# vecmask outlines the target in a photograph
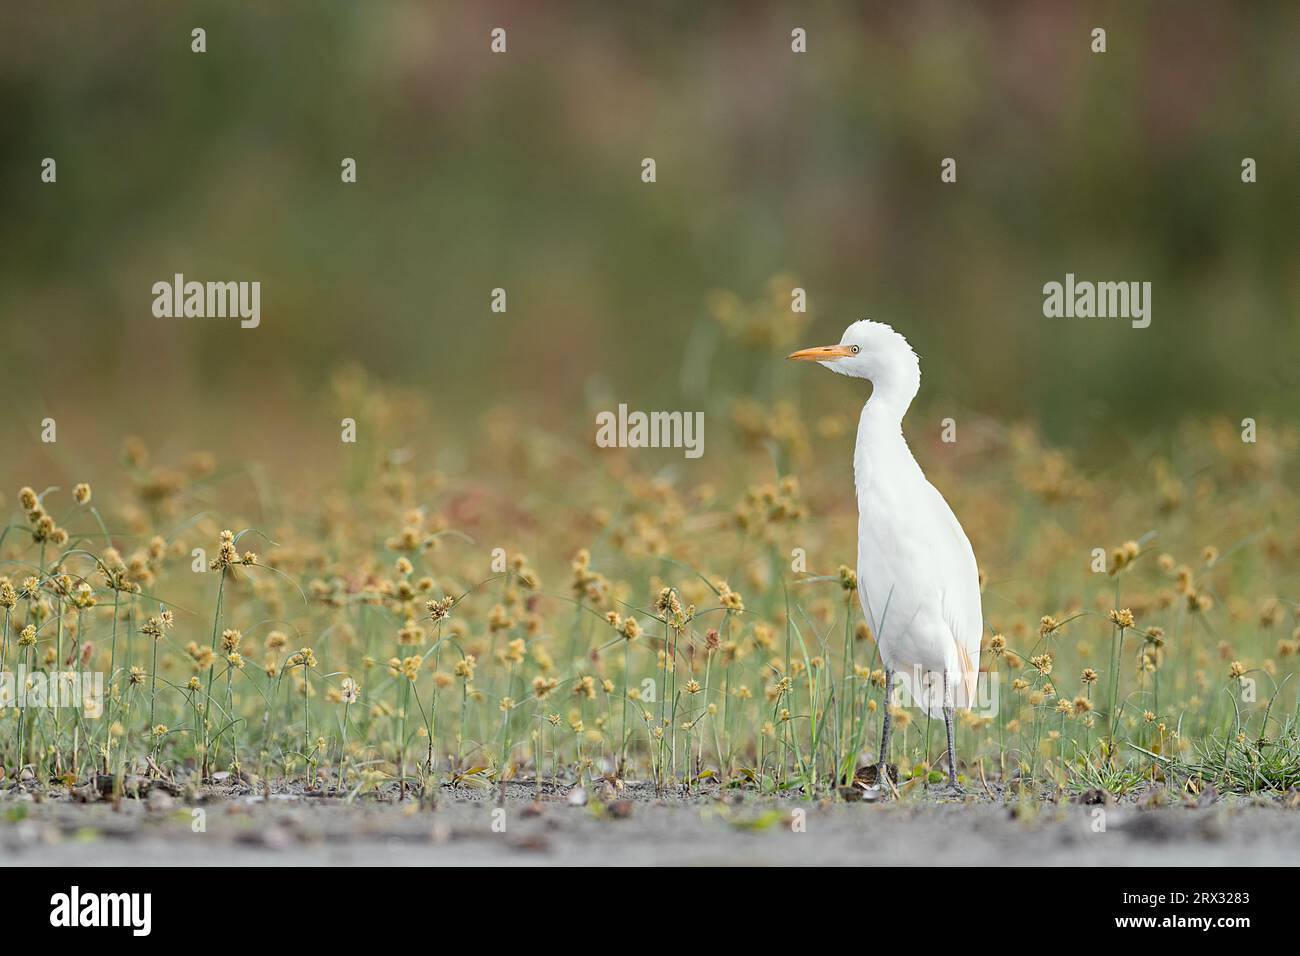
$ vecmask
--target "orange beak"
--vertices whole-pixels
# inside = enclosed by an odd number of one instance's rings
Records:
[[[823,362],[851,356],[855,354],[852,345],[833,345],[827,346],[807,348],[792,353],[788,356],[788,360],[816,361]]]

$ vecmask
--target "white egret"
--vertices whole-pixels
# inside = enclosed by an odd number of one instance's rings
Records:
[[[814,361],[839,374],[870,380],[873,390],[860,415],[854,457],[854,473],[859,514],[857,571],[859,596],[885,668],[885,699],[877,781],[884,788],[891,726],[889,707],[896,675],[900,673],[917,703],[932,716],[943,715],[947,734],[949,787],[958,792],[953,725],[953,706],[969,708],[974,701],[983,624],[977,565],[970,542],[945,499],[929,482],[910,451],[902,432],[902,419],[920,387],[919,359],[903,336],[885,324],[864,320],[850,324],[838,345],[804,349],[790,354],[789,359]],[[942,697],[934,692],[935,675],[942,675]]]

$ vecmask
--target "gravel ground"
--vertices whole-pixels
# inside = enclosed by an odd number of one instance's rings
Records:
[[[142,797],[111,801],[70,794],[41,797],[15,789],[0,794],[0,853],[13,865],[386,865],[993,865],[1294,865],[1300,858],[1300,812],[1294,799],[1221,797],[1191,807],[1177,800],[1145,798],[1101,805],[1073,802],[1006,805],[983,794],[956,798],[918,791],[882,802],[829,800],[818,803],[717,791],[689,797],[657,798],[649,788],[630,786],[611,802],[592,796],[582,805],[565,792],[546,793],[535,803],[530,788],[515,784],[501,801],[495,791],[442,789],[436,807],[394,794],[368,795],[355,801],[291,792],[256,793],[246,788],[210,788],[187,799],[156,789]]]

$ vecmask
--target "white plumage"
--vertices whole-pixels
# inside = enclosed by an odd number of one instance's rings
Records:
[[[837,373],[870,380],[874,389],[860,416],[854,456],[854,472],[859,513],[857,568],[860,600],[888,674],[899,673],[916,703],[933,716],[945,716],[952,748],[951,715],[953,706],[967,708],[974,704],[983,624],[977,566],[970,542],[945,499],[926,478],[912,454],[902,433],[902,419],[920,387],[919,361],[905,338],[887,325],[863,319],[848,326],[839,345],[800,350],[789,358],[816,361]],[[886,727],[882,744],[882,765],[889,738]],[[950,781],[955,787],[954,760],[950,760]]]

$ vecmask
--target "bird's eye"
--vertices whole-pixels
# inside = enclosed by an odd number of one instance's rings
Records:
[[[858,345],[852,345],[851,350],[852,354],[857,355],[860,350]]]

